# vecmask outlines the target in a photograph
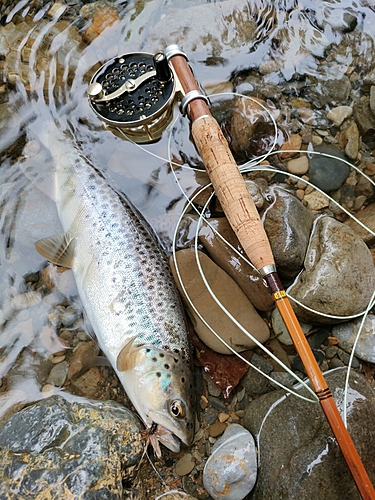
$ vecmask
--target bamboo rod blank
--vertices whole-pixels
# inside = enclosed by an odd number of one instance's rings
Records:
[[[219,126],[210,114],[208,106],[202,99],[197,98],[189,103],[189,114],[192,124],[192,133],[197,148],[209,175],[217,196],[231,225],[246,253],[255,266],[260,270],[274,263],[271,247],[254,204]],[[363,500],[375,500],[375,491],[349,434],[345,427],[322,373],[313,355],[279,279],[275,271],[264,276],[271,291],[297,351],[300,356],[313,387],[318,396],[320,403],[340,447]],[[171,55],[171,62],[186,94],[199,88],[186,60],[181,54]]]

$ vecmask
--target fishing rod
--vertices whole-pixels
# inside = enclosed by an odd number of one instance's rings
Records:
[[[172,105],[177,95],[182,95],[181,104],[182,112],[190,118],[192,136],[219,201],[229,222],[245,252],[267,284],[287,328],[296,350],[302,361],[309,379],[341,450],[363,500],[375,500],[375,491],[353,442],[344,424],[327,384],[296,317],[277,272],[271,247],[257,210],[220,127],[210,112],[207,98],[196,81],[188,62],[187,56],[175,45],[170,45],[163,51],[155,54],[141,53],[124,54],[108,61],[94,75],[87,90],[91,108],[115,134],[138,143],[147,143],[157,141],[172,118]]]

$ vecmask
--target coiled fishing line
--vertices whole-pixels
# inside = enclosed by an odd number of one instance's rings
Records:
[[[147,153],[169,164],[176,183],[187,201],[187,205],[181,214],[175,228],[173,239],[172,252],[177,276],[187,300],[205,326],[234,354],[268,379],[288,392],[310,402],[317,402],[318,398],[308,384],[302,380],[284,364],[270,351],[247,331],[243,328],[218,299],[209,285],[205,276],[199,259],[198,246],[199,230],[203,223],[210,227],[213,232],[235,252],[237,256],[257,271],[255,267],[248,259],[229,243],[203,215],[206,211],[215,193],[213,192],[203,208],[199,210],[193,201],[204,191],[212,187],[211,182],[204,186],[191,197],[185,191],[178,178],[176,171],[173,167],[201,172],[205,170],[178,163],[172,160],[172,150],[171,143],[173,133],[176,129],[178,120],[182,118],[178,115],[170,126],[170,131],[168,135],[168,159],[156,154],[131,140],[123,131],[119,130],[128,140]],[[284,386],[273,379],[238,353],[220,337],[200,314],[189,297],[181,277],[176,258],[176,244],[179,227],[183,218],[192,207],[198,215],[198,223],[194,240],[194,246],[196,261],[201,277],[211,296],[222,310],[244,334],[248,337],[269,356],[281,366],[311,393],[314,399],[307,398]],[[281,153],[275,149],[277,142],[278,129],[275,119],[267,108],[252,97],[232,92],[210,94],[209,98],[227,96],[241,97],[253,101],[267,113],[274,126],[274,141],[269,151],[239,166],[239,170],[243,173],[262,171],[281,174],[296,180],[301,177],[269,165],[259,165],[271,156]],[[375,304],[375,291],[365,310],[354,315],[340,316],[326,314],[306,306],[287,293],[288,297],[300,306],[313,313],[335,320],[349,320],[363,316],[354,344],[348,367],[345,389],[345,409],[349,376],[353,360],[355,347],[358,341],[363,324],[368,313]],[[282,150],[285,152],[302,153],[310,156],[316,154],[341,161],[357,171],[361,175],[365,177],[375,187],[374,181],[357,167],[349,162],[330,154],[311,150]],[[371,234],[375,236],[374,232],[359,220],[339,203],[308,180],[304,180],[305,183],[322,194],[331,202],[337,206],[351,218]]]

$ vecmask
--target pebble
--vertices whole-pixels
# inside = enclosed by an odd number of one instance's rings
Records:
[[[358,156],[358,154],[360,143],[360,137],[358,128],[355,122],[351,121],[339,135],[338,139],[341,147],[344,149],[346,155],[351,159],[356,160]]]
[[[221,421],[213,423],[209,427],[209,435],[212,437],[217,437],[221,435],[225,430],[227,428],[227,424],[224,422],[219,422]]]
[[[296,175],[303,175],[307,173],[309,169],[309,161],[307,157],[305,156],[301,156],[301,157],[289,160],[287,163],[287,168],[288,172],[289,172]]]
[[[70,364],[67,376],[69,380],[74,379],[72,378],[79,376],[83,372],[99,353],[99,348],[97,342],[93,341],[84,342],[74,349],[73,355],[70,361]]]
[[[298,134],[291,134],[288,140],[282,144],[281,148],[280,149],[280,157],[281,159],[285,159],[289,158],[293,156],[297,153],[297,151],[301,149],[302,141],[302,137]],[[296,173],[292,172],[288,167],[288,171],[292,173]]]
[[[362,210],[355,214],[355,216],[358,220],[372,231],[375,232],[375,203],[371,203]],[[367,245],[373,245],[375,242],[375,236],[373,235],[366,229],[360,225],[353,219],[349,219],[346,223],[349,227],[353,229],[362,239]]]
[[[201,277],[196,262],[194,249],[187,249],[176,252],[176,260],[186,291],[192,302],[200,314],[219,336],[236,351],[240,352],[254,347],[255,343],[241,331],[221,309],[212,297]],[[236,320],[260,342],[265,343],[269,337],[269,330],[267,325],[257,312],[245,295],[236,283],[204,253],[198,252],[199,257],[203,272],[210,287],[217,298]],[[202,321],[189,303],[185,299],[186,305],[196,333],[206,345],[215,351],[225,354],[232,353],[211,331]],[[179,283],[173,260],[171,258],[170,263],[180,293],[184,296],[184,292]]]
[[[67,361],[62,361],[62,362],[58,364],[53,367],[47,380],[47,383],[50,384],[54,385],[56,387],[62,387],[64,384],[66,380],[68,372],[69,366]]]
[[[338,127],[342,124],[344,120],[351,116],[353,112],[353,108],[350,106],[339,106],[332,109],[332,110],[327,113],[327,119],[331,121],[331,123],[332,121],[334,126]]]
[[[375,315],[369,314],[366,319],[357,342],[355,350],[355,356],[358,358],[371,363],[375,363]],[[348,352],[352,351],[355,340],[357,336],[362,318],[359,318],[346,323],[334,326],[332,330],[332,335],[338,339],[339,345],[341,348]]]
[[[217,440],[212,449],[212,452],[206,463],[203,473],[203,481],[205,488],[214,500],[241,500],[247,496],[253,488],[256,481],[257,473],[257,457],[254,439],[250,433],[239,424],[231,424],[226,430],[222,436]]]
[[[319,191],[315,190],[308,194],[305,194],[303,199],[307,202],[307,207],[311,210],[316,210],[316,211],[320,210],[329,206],[329,199],[322,193]]]
[[[375,287],[375,270],[373,261],[370,251],[357,234],[345,225],[332,218],[326,216],[319,219],[316,224],[310,240],[304,263],[304,268],[295,281],[287,290],[290,295],[312,309],[327,314],[338,316],[357,314],[365,309]],[[332,319],[326,318],[318,314],[306,310],[292,301],[292,306],[301,321],[314,324],[324,324],[331,323]]]
[[[177,475],[181,477],[189,474],[193,469],[195,465],[195,461],[193,457],[190,453],[186,453],[181,459],[179,459],[175,466],[175,471]]]

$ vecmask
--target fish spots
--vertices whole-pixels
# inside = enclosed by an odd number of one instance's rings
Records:
[[[170,369],[170,365],[166,363],[165,365],[164,363],[164,367],[167,371],[168,370]]]

